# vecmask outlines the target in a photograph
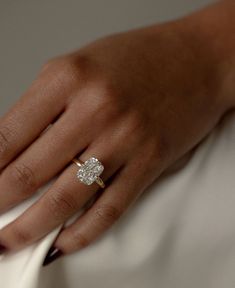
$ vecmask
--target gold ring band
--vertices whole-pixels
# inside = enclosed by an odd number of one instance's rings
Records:
[[[75,158],[72,160],[78,167],[81,167],[83,163],[83,162]]]

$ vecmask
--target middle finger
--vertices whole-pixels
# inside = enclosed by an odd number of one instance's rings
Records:
[[[0,200],[0,212],[3,212],[27,198],[31,196],[39,188],[63,169],[72,158],[86,148],[90,140],[91,134],[91,128],[86,128],[89,123],[89,119],[82,119],[82,117],[76,115],[70,111],[66,111],[55,123],[24,152],[4,170],[0,176]],[[70,124],[75,122],[80,124],[74,125]]]
[[[15,251],[24,247],[38,240],[63,223],[76,213],[98,190],[99,186],[95,183],[91,185],[87,186],[76,179],[76,174],[77,168],[75,164],[71,164],[61,175],[52,186],[37,202],[24,212],[21,216],[1,230],[0,235],[0,242],[10,251]],[[112,176],[123,166],[125,159],[124,152],[121,156],[113,151],[113,147],[107,147],[102,141],[99,145],[97,142],[95,149],[92,145],[81,155],[80,159],[84,161],[94,155],[104,164],[105,169],[101,176],[104,181],[108,180]]]

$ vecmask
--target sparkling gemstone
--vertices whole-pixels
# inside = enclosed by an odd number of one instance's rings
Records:
[[[86,161],[84,162],[86,163],[82,164],[77,173],[77,176],[80,181],[87,185],[91,185],[92,183],[96,181],[96,179],[100,176],[104,169],[104,167],[99,160],[94,157],[92,157]]]

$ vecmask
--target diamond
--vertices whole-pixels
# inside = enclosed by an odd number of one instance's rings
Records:
[[[86,160],[84,164],[82,164],[77,173],[77,176],[80,181],[87,185],[91,185],[92,183],[96,181],[96,179],[100,176],[104,169],[104,167],[99,160],[94,157],[89,158],[91,159]]]

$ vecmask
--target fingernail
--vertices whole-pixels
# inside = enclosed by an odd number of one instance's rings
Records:
[[[63,255],[63,252],[57,248],[55,247],[51,247],[48,252],[43,263],[43,266],[46,266],[54,261]]]
[[[7,250],[8,249],[4,246],[0,244],[0,255],[4,254]]]

